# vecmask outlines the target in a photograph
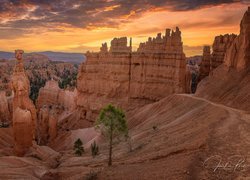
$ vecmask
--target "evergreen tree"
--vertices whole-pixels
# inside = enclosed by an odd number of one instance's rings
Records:
[[[112,164],[112,150],[114,138],[119,136],[124,135],[126,136],[128,133],[127,123],[126,121],[125,114],[122,109],[117,108],[110,104],[104,108],[102,109],[96,122],[96,127],[100,129],[105,136],[109,141],[109,158],[108,165],[111,166]]]
[[[78,138],[75,142],[74,145],[74,150],[76,155],[81,156],[84,151],[84,147],[82,146],[83,144],[81,140],[81,139]]]

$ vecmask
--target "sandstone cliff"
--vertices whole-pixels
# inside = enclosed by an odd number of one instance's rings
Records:
[[[6,95],[7,94],[3,91],[0,91],[0,123],[9,123],[11,118],[10,111],[7,98]]]
[[[199,85],[198,90],[196,94],[198,96],[207,98],[213,101],[222,103],[233,107],[242,109],[246,110],[250,110],[250,103],[249,99],[250,95],[250,74],[249,76],[250,68],[250,55],[249,57],[250,49],[250,39],[249,35],[250,31],[250,7],[245,14],[241,22],[240,28],[240,32],[239,36],[234,39],[231,45],[226,52],[223,64],[211,72],[208,79],[204,79]]]
[[[80,119],[87,119],[86,126],[92,125],[88,122],[94,121],[96,116],[101,108],[108,103],[112,103],[127,109],[131,109],[135,106],[145,105],[147,103],[156,101],[170,94],[185,92],[185,55],[183,52],[180,29],[176,27],[176,30],[171,32],[170,28],[166,30],[165,36],[158,34],[156,38],[149,38],[147,42],[141,44],[136,52],[132,52],[132,40],[130,40],[130,44],[127,43],[127,38],[116,38],[111,41],[111,46],[109,50],[106,43],[103,43],[99,53],[92,53],[88,52],[86,55],[87,61],[80,66],[77,84],[78,94],[77,105],[80,115]]]
[[[61,119],[64,119],[65,114],[69,114],[70,113],[76,109],[76,98],[77,92],[75,91],[64,90],[59,88],[58,86],[58,82],[51,80],[46,83],[45,87],[41,88],[39,92],[39,95],[37,101],[38,118],[38,144],[42,145],[46,145],[49,141],[53,140],[57,135],[57,132],[59,129],[58,121]]]
[[[226,65],[239,71],[246,69],[250,67],[250,7],[249,7],[247,12],[245,13],[240,25],[240,35],[234,39],[233,43],[227,51],[224,61],[225,61],[225,65]]]
[[[200,67],[200,77],[198,78],[202,79],[209,75],[211,66],[211,57],[210,46],[204,46],[203,51],[203,56],[202,61]]]
[[[213,52],[211,56],[211,70],[215,69],[216,68],[220,65],[223,64],[225,55],[228,48],[230,47],[234,40],[237,36],[238,35],[232,34],[226,34],[224,35],[216,36],[213,43],[213,47],[212,45]]]

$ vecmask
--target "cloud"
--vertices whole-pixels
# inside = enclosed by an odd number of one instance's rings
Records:
[[[234,3],[238,2],[247,3],[247,0],[167,0],[118,0],[116,1],[104,0],[31,0],[2,0],[0,6],[0,17],[1,27],[18,28],[22,29],[33,28],[54,28],[62,26],[68,26],[76,28],[85,28],[92,29],[96,27],[119,27],[120,24],[129,22],[133,19],[139,17],[145,12],[157,10],[180,11],[188,11],[228,3]]]

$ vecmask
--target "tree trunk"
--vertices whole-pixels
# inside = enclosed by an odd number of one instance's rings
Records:
[[[112,145],[113,135],[113,131],[112,133],[113,129],[112,125],[111,124],[111,129],[110,138],[110,142],[109,147],[110,145],[109,150],[109,159],[108,166],[111,166],[112,164]]]

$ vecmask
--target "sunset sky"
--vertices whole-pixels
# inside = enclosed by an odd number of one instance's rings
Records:
[[[16,49],[23,49],[27,52],[48,51],[76,52],[97,51],[103,42],[109,42],[114,37],[120,37],[125,36],[133,38],[133,48],[135,51],[140,42],[146,41],[149,36],[155,36],[159,32],[165,32],[165,28],[174,28],[178,26],[182,32],[182,38],[185,52],[187,56],[201,54],[202,46],[212,44],[214,37],[219,34],[234,33],[238,34],[240,21],[245,11],[250,4],[250,0],[0,0],[0,51],[8,51],[12,52]]]

